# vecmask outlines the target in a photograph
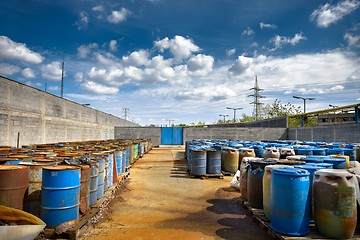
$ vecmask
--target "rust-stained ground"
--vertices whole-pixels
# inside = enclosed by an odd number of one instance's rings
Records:
[[[95,225],[87,228],[81,239],[91,240],[130,239],[187,239],[269,239],[267,233],[256,224],[248,211],[239,204],[239,193],[228,187],[232,177],[228,176],[223,179],[211,178],[202,180],[190,177],[186,174],[187,164],[184,158],[184,147],[160,147],[152,150],[142,158],[138,160],[132,168],[130,178],[111,204],[102,221]]]

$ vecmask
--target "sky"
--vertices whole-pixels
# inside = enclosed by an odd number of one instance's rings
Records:
[[[64,98],[83,104],[89,104],[91,108],[124,118],[126,113],[128,120],[144,125],[188,124],[202,122],[210,124],[224,118],[218,114],[233,116],[233,111],[225,108],[243,108],[236,112],[238,118],[243,114],[252,115],[254,108],[252,96],[256,75],[261,92],[263,105],[271,104],[276,100],[302,107],[303,101],[292,96],[311,97],[316,100],[307,101],[306,111],[326,110],[330,105],[341,106],[360,103],[360,0],[270,0],[132,0],[0,0],[0,75],[60,97],[62,66],[64,61]]]

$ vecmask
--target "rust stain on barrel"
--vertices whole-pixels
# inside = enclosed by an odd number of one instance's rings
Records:
[[[6,206],[23,210],[24,200],[27,196],[26,195],[26,191],[28,187],[29,181],[29,168],[25,166],[11,165],[0,165],[0,204]]]

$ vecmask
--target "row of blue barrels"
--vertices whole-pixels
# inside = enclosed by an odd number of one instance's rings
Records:
[[[308,163],[296,164],[296,160],[290,165],[274,165],[274,160],[270,160],[256,159],[247,161],[249,165],[245,167],[246,181],[241,182],[241,195],[248,203],[252,208],[264,209],[265,216],[270,220],[270,227],[275,231],[285,235],[294,236],[305,236],[309,231],[309,223],[314,221],[317,231],[321,234],[327,237],[334,238],[351,238],[355,231],[357,215],[356,210],[356,193],[358,186],[355,175],[351,174],[344,169],[333,169],[333,163]],[[247,184],[246,188],[242,188],[243,183]]]
[[[267,150],[271,149],[274,151],[278,151],[279,158],[286,158],[287,155],[289,155],[288,151],[292,151],[292,155],[310,155],[321,156],[338,155],[342,155],[349,156],[350,161],[355,161],[360,160],[360,149],[358,145],[354,144],[330,145],[324,145],[322,142],[322,145],[302,145],[297,142],[293,142],[293,144],[288,144],[292,142],[282,143],[277,142],[279,141],[255,142],[235,140],[231,141],[219,140],[193,140],[191,141],[187,141],[185,146],[187,151],[188,146],[196,146],[202,148],[213,148],[221,150],[228,147],[238,149],[249,148],[254,150],[256,158],[257,157],[263,158],[262,157],[266,158]],[[189,157],[188,154],[184,157]]]

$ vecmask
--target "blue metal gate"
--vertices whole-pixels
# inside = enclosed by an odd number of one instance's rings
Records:
[[[164,145],[183,145],[183,128],[181,127],[162,127],[161,130],[161,144]]]

